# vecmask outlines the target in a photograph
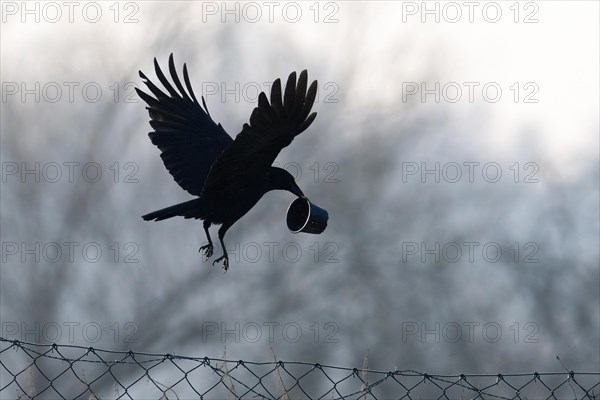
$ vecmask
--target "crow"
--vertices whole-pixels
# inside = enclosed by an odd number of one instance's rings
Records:
[[[154,97],[136,87],[137,94],[146,102],[153,131],[149,133],[150,141],[160,149],[162,161],[177,183],[184,189],[198,198],[143,215],[142,219],[158,221],[177,216],[202,220],[208,243],[199,249],[208,260],[213,254],[213,245],[208,228],[214,224],[221,224],[218,234],[223,253],[213,264],[222,261],[224,271],[229,269],[229,260],[223,240],[228,229],[248,212],[269,190],[286,190],[301,198],[306,198],[292,176],[287,170],[271,166],[279,152],[291,143],[296,136],[307,129],[315,119],[316,112],[311,113],[317,90],[317,81],[313,81],[307,90],[308,71],[303,70],[296,80],[296,73],[292,72],[288,78],[283,96],[280,79],[275,80],[271,87],[270,103],[263,91],[259,94],[257,107],[253,110],[248,123],[244,123],[241,131],[233,140],[220,124],[212,121],[203,96],[201,107],[192,89],[186,64],[182,65],[186,91],[177,74],[172,53],[169,58],[169,71],[175,87],[167,80],[154,57],[154,66],[157,77],[168,93],[161,90],[139,70],[139,75]]]

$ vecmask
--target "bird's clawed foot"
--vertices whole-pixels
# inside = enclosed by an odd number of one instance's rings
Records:
[[[210,243],[201,247],[200,246],[199,252],[202,252],[204,249],[204,255],[206,258],[207,261],[213,254],[213,247],[212,243]]]
[[[213,265],[223,260],[223,268],[225,272],[228,270],[229,266],[229,261],[228,256],[229,255],[225,254],[224,255],[213,261]]]

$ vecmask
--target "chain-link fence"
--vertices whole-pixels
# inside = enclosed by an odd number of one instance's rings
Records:
[[[382,371],[341,367],[301,362],[255,362],[136,352],[120,352],[70,345],[42,345],[0,338],[0,397],[16,399],[44,398],[77,399],[187,399],[191,398],[214,399],[241,398],[266,399],[356,399],[360,400],[392,398],[399,399],[600,399],[600,372],[566,372],[503,374],[468,374],[448,375],[428,374],[408,370]]]

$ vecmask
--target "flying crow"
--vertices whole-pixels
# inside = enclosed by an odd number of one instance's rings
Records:
[[[138,95],[149,105],[150,124],[153,129],[149,134],[152,143],[160,149],[163,163],[179,185],[198,198],[143,215],[142,219],[159,221],[176,216],[201,219],[209,243],[200,249],[208,259],[213,255],[213,245],[208,228],[213,224],[222,224],[217,233],[224,253],[212,263],[223,261],[224,270],[228,270],[229,262],[223,239],[228,229],[254,206],[264,194],[271,190],[287,190],[299,197],[305,198],[290,172],[271,166],[279,152],[291,143],[294,138],[309,127],[316,117],[316,113],[310,113],[317,91],[317,81],[313,81],[307,90],[307,70],[302,71],[297,79],[295,71],[289,75],[283,96],[280,79],[275,80],[271,88],[270,103],[263,91],[259,94],[257,106],[234,140],[227,133],[220,124],[215,123],[210,116],[203,97],[201,106],[194,94],[185,63],[183,67],[184,88],[177,74],[172,53],[169,59],[169,71],[175,87],[167,79],[154,58],[156,75],[167,93],[157,87],[140,71],[140,76],[154,97],[136,88]]]

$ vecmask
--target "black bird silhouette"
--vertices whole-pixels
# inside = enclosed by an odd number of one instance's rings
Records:
[[[140,76],[154,97],[136,88],[137,93],[148,105],[150,124],[155,131],[149,133],[150,140],[161,150],[161,157],[166,167],[179,185],[197,198],[144,215],[142,219],[159,221],[176,216],[188,218],[202,219],[208,243],[200,248],[208,259],[213,255],[213,245],[208,228],[213,224],[222,224],[218,232],[224,254],[212,263],[223,261],[223,270],[229,269],[229,261],[223,240],[228,229],[254,206],[267,191],[274,190],[287,190],[299,197],[305,197],[292,176],[283,169],[271,166],[280,151],[291,143],[294,138],[309,127],[316,117],[316,113],[310,113],[317,91],[317,81],[313,81],[307,90],[307,70],[302,71],[296,83],[296,73],[292,71],[287,81],[283,98],[280,79],[275,80],[271,88],[271,104],[263,91],[258,98],[258,106],[252,112],[249,123],[245,123],[234,141],[220,125],[213,122],[202,96],[203,109],[194,95],[185,63],[182,71],[187,92],[177,75],[172,53],[169,59],[169,71],[177,90],[169,82],[154,59],[156,75],[169,94],[164,93],[140,71]]]

